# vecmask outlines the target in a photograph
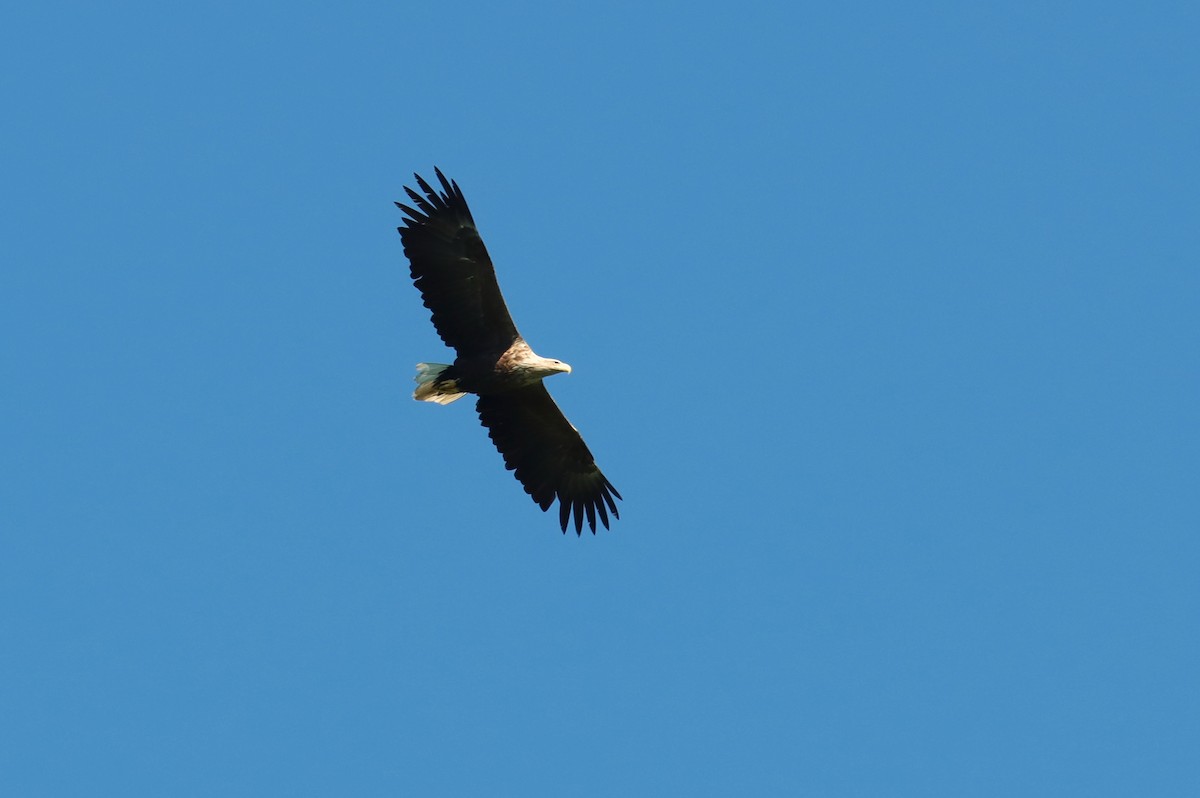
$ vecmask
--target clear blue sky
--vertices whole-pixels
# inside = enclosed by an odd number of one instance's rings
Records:
[[[16,796],[729,796],[1190,796],[1200,794],[1200,19],[1195,3],[243,3],[30,3],[7,10],[0,35],[0,356],[0,794]],[[410,400],[415,362],[447,359],[408,276],[396,229],[403,184],[437,164],[464,187],[521,330],[539,352],[575,366],[548,385],[627,501],[612,532],[565,538],[506,471],[466,401],[443,408]]]

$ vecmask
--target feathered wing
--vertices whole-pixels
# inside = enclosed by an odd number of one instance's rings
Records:
[[[573,514],[576,533],[581,534],[585,514],[591,531],[595,532],[597,515],[605,528],[609,527],[608,512],[619,519],[619,513],[614,498],[621,499],[620,495],[598,468],[591,453],[579,434],[556,405],[541,381],[509,393],[479,396],[476,409],[492,440],[504,458],[505,463],[544,512],[558,499],[560,506],[560,524],[564,533]]]
[[[416,207],[395,203],[408,216],[398,229],[411,265],[411,275],[423,298],[424,304],[432,313],[432,320],[442,340],[463,355],[505,351],[519,336],[499,288],[492,263],[459,186],[434,169],[442,187],[439,193],[418,175],[413,175],[424,196],[405,186],[406,191]]]

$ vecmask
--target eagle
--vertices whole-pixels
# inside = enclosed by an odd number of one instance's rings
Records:
[[[457,352],[453,364],[417,363],[415,400],[446,405],[469,393],[476,395],[476,412],[507,467],[544,512],[558,500],[560,525],[564,535],[573,516],[575,532],[581,536],[584,518],[595,535],[597,518],[609,529],[609,515],[620,518],[615,499],[622,497],[596,465],[590,449],[553,400],[542,381],[548,376],[573,371],[566,362],[537,355],[518,331],[499,288],[494,268],[460,187],[435,167],[441,190],[436,190],[418,174],[413,175],[422,194],[405,185],[404,189],[415,207],[395,202],[406,217],[398,229],[411,269],[411,275],[442,341]]]

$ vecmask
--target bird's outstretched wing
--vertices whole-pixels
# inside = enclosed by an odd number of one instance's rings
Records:
[[[590,528],[595,533],[597,515],[605,528],[609,527],[608,512],[619,519],[619,513],[614,498],[621,499],[620,495],[595,464],[593,456],[579,434],[562,413],[540,381],[527,387],[511,392],[480,396],[477,402],[477,411],[491,438],[503,457],[507,468],[514,471],[516,477],[543,511],[548,510],[556,499],[560,502],[559,519],[564,533],[573,514],[576,533],[581,534],[585,514]]]
[[[423,298],[424,304],[432,313],[432,320],[442,340],[462,356],[503,351],[519,337],[498,285],[492,263],[459,186],[435,169],[441,188],[440,193],[418,175],[413,175],[424,196],[410,188],[404,188],[416,207],[395,203],[408,216],[398,229],[411,265],[411,275]]]

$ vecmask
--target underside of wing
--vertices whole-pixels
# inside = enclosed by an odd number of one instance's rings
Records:
[[[413,175],[422,193],[404,187],[415,206],[395,203],[406,215],[403,226],[398,228],[411,268],[411,274],[441,338],[461,355],[501,352],[517,339],[518,333],[500,291],[492,263],[461,191],[456,183],[448,180],[439,169],[434,171],[442,187],[439,193],[418,175]]]
[[[595,464],[593,456],[579,434],[558,408],[542,383],[538,382],[528,387],[507,393],[480,396],[477,402],[478,414],[506,464],[544,512],[558,499],[560,506],[560,525],[565,532],[573,515],[576,534],[581,534],[585,515],[590,530],[595,533],[597,516],[605,528],[609,527],[608,513],[619,519],[619,513],[614,498],[621,499],[620,495]]]

